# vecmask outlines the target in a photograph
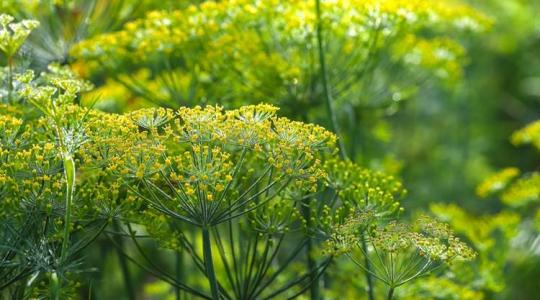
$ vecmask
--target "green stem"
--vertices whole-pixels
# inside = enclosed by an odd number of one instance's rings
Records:
[[[387,299],[387,300],[391,300],[393,297],[394,292],[394,288],[392,287],[391,287],[388,292]]]
[[[71,209],[75,187],[75,178],[76,174],[75,163],[71,155],[64,153],[63,156],[64,174],[66,181],[66,193],[65,204],[64,227],[63,238],[61,250],[60,263],[62,264],[65,262],[68,255],[69,240],[70,236]],[[57,288],[55,291],[55,299],[59,299],[60,295],[61,286],[62,286],[61,280],[59,280],[56,273],[53,273],[55,284]]]
[[[123,240],[121,236],[117,236],[115,239],[118,246],[116,249],[122,274],[123,275],[124,283],[127,295],[129,300],[134,300],[135,298],[134,290],[128,265],[126,257],[123,255],[124,251],[124,244]],[[113,222],[113,227],[116,232],[120,232],[120,227],[117,221]]]
[[[176,276],[176,280],[179,282],[184,282],[182,269],[184,264],[183,254],[180,250],[176,250],[175,254],[176,260],[176,266],[175,270]],[[177,287],[175,290],[176,300],[181,300],[181,289]]]
[[[310,292],[311,300],[319,300],[320,298],[320,288],[319,277],[320,277],[315,270],[317,268],[317,264],[314,258],[313,257],[313,242],[312,238],[309,238],[306,250],[308,258],[308,267],[311,273],[310,276],[311,284],[310,288]]]
[[[9,57],[7,61],[8,65],[8,95],[7,99],[9,103],[10,102],[12,101],[13,83],[13,58],[11,57]]]
[[[206,273],[210,286],[212,297],[213,300],[219,300],[219,291],[217,282],[213,263],[211,246],[210,235],[208,227],[202,227],[203,249],[204,263],[205,265]]]
[[[75,163],[73,157],[69,154],[64,154],[64,160],[63,158],[64,168],[64,174],[66,181],[66,192],[65,205],[66,209],[64,219],[64,229],[62,246],[61,251],[61,262],[64,262],[67,256],[68,249],[69,243],[70,230],[71,216],[71,209],[75,188],[75,182],[76,172]]]
[[[323,90],[324,94],[327,112],[331,122],[331,126],[333,131],[338,137],[338,143],[340,151],[341,158],[347,158],[345,146],[343,140],[340,135],[340,130],[333,107],[333,98],[331,93],[329,84],[323,45],[322,21],[321,16],[321,9],[320,0],[316,0],[316,5],[317,27],[316,29],[318,49],[319,54],[320,74],[323,86]]]
[[[366,270],[365,274],[367,285],[368,299],[370,300],[374,300],[373,281],[373,279],[371,273],[371,264],[368,257],[367,256],[367,245],[364,236],[362,236],[362,241],[361,246],[364,253],[365,253],[364,258],[364,262]]]
[[[318,274],[314,271],[317,267],[316,260],[312,257],[313,247],[313,240],[311,236],[308,236],[306,245],[307,267],[310,273],[310,279],[311,283],[310,288],[310,300],[320,300],[320,290]],[[309,203],[309,199],[305,198],[302,202],[302,212],[305,219],[306,219],[308,228],[310,228],[312,224],[311,223],[311,213]]]
[[[56,273],[57,272],[52,272],[50,280],[50,294],[51,299],[58,300],[60,300],[61,297],[60,292],[60,281]]]

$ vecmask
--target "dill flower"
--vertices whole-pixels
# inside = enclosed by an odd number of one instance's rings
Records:
[[[272,235],[283,234],[287,233],[293,229],[295,224],[302,220],[301,214],[294,201],[290,199],[281,199],[277,198],[272,200],[266,205],[257,208],[248,215],[248,223],[255,232]],[[255,206],[257,205],[251,202],[250,206]]]
[[[0,114],[0,176],[3,183],[3,195],[4,213],[8,213],[24,202],[37,202],[43,208],[48,202],[56,202],[63,193],[63,183],[60,164],[60,158],[55,148],[50,147],[50,144],[39,140],[44,137],[45,128],[36,121],[29,123],[10,115]]]
[[[328,186],[334,190],[341,201],[346,205],[359,209],[376,211],[379,216],[384,216],[397,212],[402,209],[399,200],[405,196],[407,192],[400,181],[394,176],[370,170],[362,167],[350,161],[332,160],[328,160],[325,165],[328,174],[327,179]]]
[[[348,216],[346,218],[344,222],[339,223],[332,227],[332,230],[325,244],[323,252],[326,254],[335,255],[340,255],[349,253],[355,249],[361,243],[362,239],[361,233],[369,227],[372,227],[372,223],[375,217],[372,214],[364,212],[352,213]]]
[[[356,254],[360,254],[367,259],[372,266],[371,274],[393,289],[411,281],[429,272],[442,264],[450,264],[454,262],[471,260],[476,256],[476,252],[458,238],[447,225],[426,216],[421,216],[411,224],[393,221],[380,225],[372,225],[361,215],[349,217],[346,224],[337,228],[328,242],[329,247],[336,249],[335,254],[345,254],[361,269],[366,270],[365,263],[358,259]],[[361,245],[362,238],[366,241],[368,246],[365,250]],[[360,232],[367,232],[363,237]]]
[[[277,108],[262,104],[228,111],[216,106],[182,108],[175,112],[158,109],[147,109],[133,112],[129,116],[139,128],[143,129],[141,141],[148,149],[130,150],[127,159],[130,170],[128,174],[140,173],[132,176],[143,183],[137,193],[164,213],[198,225],[214,225],[262,206],[281,194],[294,183],[297,189],[311,189],[316,186],[313,180],[323,174],[321,159],[324,152],[333,152],[336,137],[322,128],[314,125],[291,121],[275,115]],[[253,207],[248,206],[254,203],[259,203]]]

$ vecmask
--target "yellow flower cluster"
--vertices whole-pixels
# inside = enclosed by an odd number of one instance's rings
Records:
[[[365,260],[369,262],[372,267],[372,274],[391,288],[398,287],[430,272],[442,263],[449,265],[458,261],[467,261],[473,259],[476,255],[475,251],[461,241],[447,225],[439,222],[430,217],[424,216],[418,217],[412,225],[392,220],[383,224],[377,224],[369,213],[361,213],[348,217],[345,223],[335,227],[326,245],[327,252],[334,255],[347,254],[355,264],[365,270],[365,265],[355,255],[361,253]]]
[[[36,203],[50,210],[54,202],[60,200],[64,191],[63,177],[61,171],[61,161],[55,146],[46,139],[44,123],[39,121],[30,122],[23,124],[23,120],[0,112],[0,192],[3,196],[3,204],[2,214],[14,211],[8,208],[18,207],[26,201]]]
[[[370,251],[362,250],[362,254],[371,260],[377,275],[381,280],[391,287],[397,287],[429,272],[440,263],[450,264],[456,261],[464,261],[473,259],[476,255],[475,251],[460,240],[447,225],[439,222],[430,217],[421,216],[411,225],[395,221],[391,221],[383,225],[368,227],[365,241],[374,249]],[[382,272],[387,269],[396,270],[394,273]],[[357,247],[360,247],[359,243],[360,239],[356,233]]]
[[[333,255],[340,255],[349,253],[355,249],[361,242],[361,228],[358,224],[368,224],[371,216],[361,213],[362,214],[351,215],[347,217],[343,223],[338,223],[331,227],[331,232],[328,239],[325,243],[323,253]]]
[[[171,211],[187,215],[198,224],[207,224],[209,215],[207,210],[215,210],[212,221],[219,222],[218,216],[224,217],[226,212],[240,210],[257,198],[263,203],[281,194],[291,185],[298,189],[315,189],[318,178],[324,176],[321,159],[326,153],[334,153],[336,136],[321,127],[292,121],[276,116],[277,107],[263,104],[226,111],[217,106],[182,108],[176,111],[164,109],[146,109],[135,111],[127,115],[137,129],[128,140],[131,145],[125,156],[123,176],[142,182],[147,186],[139,192],[143,198],[166,203]],[[223,201],[231,201],[227,206]]]
[[[314,1],[273,1],[230,0],[217,2],[206,1],[199,5],[192,5],[182,10],[149,12],[146,17],[126,24],[123,29],[117,32],[103,34],[82,42],[73,49],[72,54],[77,58],[99,62],[115,69],[123,64],[130,64],[130,74],[133,68],[145,68],[160,62],[169,65],[163,73],[153,73],[143,81],[121,81],[136,93],[142,92],[169,93],[169,97],[154,97],[168,99],[196,92],[199,99],[205,96],[214,101],[227,100],[231,101],[235,96],[254,100],[261,99],[274,102],[293,97],[300,101],[309,98],[308,89],[316,68],[311,58],[315,55],[316,18]],[[463,50],[459,44],[451,39],[449,32],[466,30],[481,31],[490,26],[490,20],[468,6],[443,2],[391,0],[341,0],[322,2],[322,19],[328,38],[327,58],[336,70],[336,74],[361,73],[361,69],[372,60],[375,51],[386,51],[398,61],[403,61],[434,72],[435,76],[451,81],[460,77]],[[429,40],[422,38],[421,30],[433,32],[430,36],[449,36]],[[348,61],[344,63],[342,53],[347,53]],[[145,86],[150,84],[157,86],[148,91]],[[275,86],[284,86],[286,89],[271,89]],[[184,61],[181,65],[169,62]]]
[[[83,42],[73,51],[76,56],[99,57],[108,54],[115,54],[121,57],[133,50],[138,58],[143,58],[157,51],[165,53],[180,49],[195,50],[201,46],[195,42],[216,36],[233,41],[238,37],[233,34],[244,33],[238,25],[243,23],[248,34],[253,34],[250,28],[266,22],[273,27],[281,28],[281,32],[277,32],[279,38],[285,39],[304,38],[313,34],[315,26],[315,11],[313,1],[269,1],[236,0],[216,2],[207,1],[198,6],[194,5],[184,10],[150,12],[145,18],[125,24],[124,30],[114,33],[98,36],[94,39]],[[323,2],[324,19],[327,23],[340,19],[340,22],[330,23],[332,30],[339,30],[341,34],[346,34],[354,37],[357,32],[365,31],[367,26],[386,28],[403,22],[413,25],[433,26],[439,24],[449,24],[458,27],[480,30],[488,26],[490,21],[470,7],[441,2],[389,0],[341,0]],[[226,51],[239,50],[234,48],[225,48]]]
[[[189,108],[181,108],[178,112],[178,117],[174,122],[178,142],[196,143],[191,147],[218,144],[234,150],[244,150],[252,153],[274,167],[279,171],[290,176],[307,179],[313,183],[319,174],[320,162],[317,156],[317,152],[327,149],[333,151],[336,138],[333,134],[318,126],[311,124],[306,124],[275,116],[277,108],[269,105],[262,104],[254,106],[245,106],[235,110],[224,112],[222,108],[213,106]]]
[[[249,223],[252,229],[258,233],[271,235],[278,234],[283,234],[289,232],[297,221],[303,222],[303,219],[299,211],[295,206],[295,201],[291,199],[278,198],[271,200],[268,204],[255,209],[249,216]],[[251,203],[250,206],[254,207],[255,203]]]
[[[411,240],[414,246],[419,250],[421,255],[426,255],[429,259],[450,262],[454,260],[470,260],[476,257],[476,252],[458,238],[450,228],[449,225],[439,222],[430,217],[424,216],[420,216],[416,221],[414,225],[419,231],[411,233]]]
[[[405,196],[407,192],[400,181],[393,176],[363,168],[356,164],[350,161],[334,160],[328,160],[324,166],[328,174],[327,179],[327,183],[331,188],[335,190],[340,199],[344,202],[344,205],[365,209],[372,209],[378,213],[384,215],[393,213],[402,210],[399,200]]]
[[[2,140],[3,144],[13,144],[13,146],[18,146],[17,144],[22,142],[16,139],[16,135],[19,133],[21,125],[23,124],[23,120],[15,117],[11,115],[2,115],[0,119],[0,130],[2,133]]]
[[[18,73],[16,77],[20,84],[17,90],[17,95],[37,108],[44,114],[51,117],[50,121],[56,121],[62,118],[55,112],[58,107],[72,104],[79,93],[90,90],[92,86],[89,82],[82,80],[66,66],[61,66],[55,63],[49,65],[46,72],[43,72],[39,77],[35,77],[33,71],[29,70],[21,74]]]
[[[362,213],[348,216],[347,221],[335,228],[330,238],[329,243],[336,253],[350,252],[355,246],[359,246],[361,239],[360,233],[365,230],[368,234],[368,240],[374,248],[387,254],[404,255],[417,254],[425,258],[429,261],[443,261],[448,263],[454,260],[469,260],[475,257],[476,253],[456,236],[447,224],[441,223],[430,217],[425,216],[421,216],[411,225],[395,221],[391,221],[384,225],[376,226],[370,224],[370,220],[373,220],[373,216],[368,213]]]

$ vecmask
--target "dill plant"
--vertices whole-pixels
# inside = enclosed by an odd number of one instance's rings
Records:
[[[95,122],[100,115],[76,106],[58,103],[62,97],[69,98],[69,92],[58,90],[58,95],[52,98],[53,85],[47,86],[27,86],[20,92],[22,101],[56,101],[54,111],[44,111],[25,104],[2,104],[2,144],[0,173],[2,178],[2,250],[4,255],[2,262],[2,289],[5,297],[22,298],[42,297],[61,299],[74,296],[79,283],[79,273],[85,271],[79,254],[94,241],[105,228],[112,216],[96,200],[113,200],[119,185],[112,182],[99,185],[101,173],[91,165],[96,161],[86,162],[79,153],[87,152],[91,147],[96,129],[84,122]],[[67,87],[76,90],[78,86],[67,83]],[[45,103],[35,105],[44,109]]]
[[[465,52],[456,33],[481,32],[490,26],[490,20],[470,7],[460,4],[389,1],[340,1],[336,3],[321,1],[267,2],[213,2],[209,1],[180,10],[150,12],[146,17],[126,24],[122,30],[84,41],[74,48],[72,54],[79,60],[89,60],[97,62],[84,71],[93,74],[112,74],[113,80],[101,87],[102,91],[128,92],[144,101],[167,107],[214,101],[228,106],[238,98],[252,100],[265,99],[284,108],[286,114],[299,115],[305,120],[321,121],[339,135],[339,148],[342,159],[363,160],[367,145],[361,124],[368,123],[373,116],[397,108],[401,100],[411,97],[416,91],[415,85],[433,77],[451,86],[460,80]],[[329,198],[302,196],[301,212],[310,236],[307,245],[307,268],[317,269],[312,254],[320,241],[314,240],[311,206],[321,207]],[[370,300],[374,298],[373,278],[367,262],[366,278]],[[318,278],[312,277],[311,295],[313,299],[319,298]],[[367,251],[366,241],[362,237],[363,248]]]
[[[77,78],[68,68],[52,65],[37,77],[32,70],[21,68],[16,64],[18,51],[31,30],[38,23],[31,21],[13,22],[14,18],[2,14],[2,50],[8,59],[8,72],[2,72],[3,87],[7,87],[7,92],[2,93],[1,114],[1,163],[0,167],[2,204],[2,297],[21,299],[43,297],[54,299],[62,299],[74,296],[79,285],[78,275],[85,270],[79,257],[81,251],[90,245],[106,227],[111,216],[93,201],[100,198],[91,196],[99,193],[101,197],[114,192],[115,183],[111,181],[102,186],[94,184],[101,175],[93,166],[98,160],[84,160],[82,153],[88,153],[95,145],[95,138],[103,134],[114,123],[110,122],[103,127],[95,127],[102,118],[101,114],[72,104],[79,93],[90,89],[90,84]]]
[[[265,290],[287,266],[287,262],[276,270],[270,268],[286,234],[301,217],[296,210],[295,195],[302,191],[314,191],[318,178],[324,175],[321,160],[324,152],[332,153],[335,136],[321,127],[296,122],[274,116],[277,108],[267,105],[243,106],[239,110],[224,111],[220,108],[211,106],[180,109],[176,114],[166,110],[145,110],[132,112],[131,117],[137,125],[148,133],[148,138],[161,150],[161,154],[131,151],[129,168],[119,171],[130,179],[132,192],[150,204],[151,208],[173,220],[179,220],[200,229],[203,244],[202,259],[196,253],[190,253],[196,263],[204,263],[204,267],[199,266],[208,278],[212,298],[231,297],[231,292],[237,299],[255,299],[261,297],[276,297],[287,289],[279,289],[270,293]],[[217,248],[221,262],[228,275],[219,282],[215,272],[213,247]],[[300,245],[287,261],[292,261],[304,243]],[[194,242],[183,239],[184,243],[191,249]],[[211,242],[212,234],[215,242]]]
[[[5,296],[15,298],[47,297],[57,299],[76,297],[78,273],[86,271],[79,254],[101,236],[111,236],[123,264],[127,260],[169,284],[191,296],[209,299],[247,299],[294,298],[310,290],[311,299],[321,299],[320,279],[344,253],[366,276],[366,296],[374,300],[378,280],[388,286],[387,298],[392,299],[395,289],[426,274],[445,263],[474,258],[474,251],[460,241],[448,227],[424,216],[409,225],[399,219],[403,210],[399,200],[407,193],[396,177],[357,166],[353,126],[341,128],[336,114],[349,105],[359,109],[370,105],[385,108],[397,100],[373,103],[351,97],[367,85],[379,87],[388,85],[375,71],[384,60],[406,73],[419,67],[451,82],[460,76],[462,46],[447,38],[427,39],[419,31],[433,29],[434,34],[450,25],[463,29],[481,30],[490,22],[468,6],[436,5],[399,1],[365,2],[344,1],[337,5],[316,1],[291,3],[211,1],[170,12],[157,11],[126,25],[121,31],[100,35],[79,44],[72,52],[80,62],[89,61],[86,71],[105,74],[135,94],[166,108],[148,108],[117,115],[79,106],[80,94],[91,87],[67,67],[54,64],[37,76],[31,70],[15,70],[14,56],[37,23],[32,21],[13,22],[13,17],[1,15],[0,48],[8,58],[0,114],[0,188],[2,215],[0,283]],[[242,106],[236,109],[225,109],[220,106],[181,106],[201,102],[218,101],[233,106],[233,98],[249,99],[262,98],[293,110],[301,104],[326,104],[325,110],[318,111],[340,138],[320,126],[276,116],[277,106],[263,104]],[[141,244],[142,237],[152,237],[163,247],[191,260],[173,276],[159,268]],[[122,245],[123,238],[129,238],[139,257],[132,256]],[[406,84],[389,89],[393,96],[403,93]],[[132,289],[127,268],[123,267],[127,289]],[[339,25],[331,26],[338,17],[347,20]],[[365,85],[352,84],[361,78]],[[105,62],[105,70],[95,63]],[[69,60],[64,52],[61,62]],[[148,66],[159,66],[147,72]]]

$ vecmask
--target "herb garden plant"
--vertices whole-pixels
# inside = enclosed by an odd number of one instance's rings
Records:
[[[505,262],[506,252],[485,241],[498,229],[504,230],[504,248],[522,219],[517,212],[503,212],[480,221],[455,204],[436,204],[408,211],[408,193],[392,157],[373,155],[388,143],[389,118],[428,89],[447,92],[460,85],[466,65],[466,45],[491,28],[493,20],[469,5],[444,1],[357,0],[321,1],[147,1],[7,1],[1,5],[0,37],[0,299],[315,299],[478,299],[498,289],[493,273]],[[501,201],[517,210],[538,198],[536,172],[509,183],[520,171],[509,167],[478,187],[479,197],[502,191]],[[533,124],[512,136],[515,143],[537,143],[539,126]],[[474,231],[465,222],[480,222],[485,230]]]

